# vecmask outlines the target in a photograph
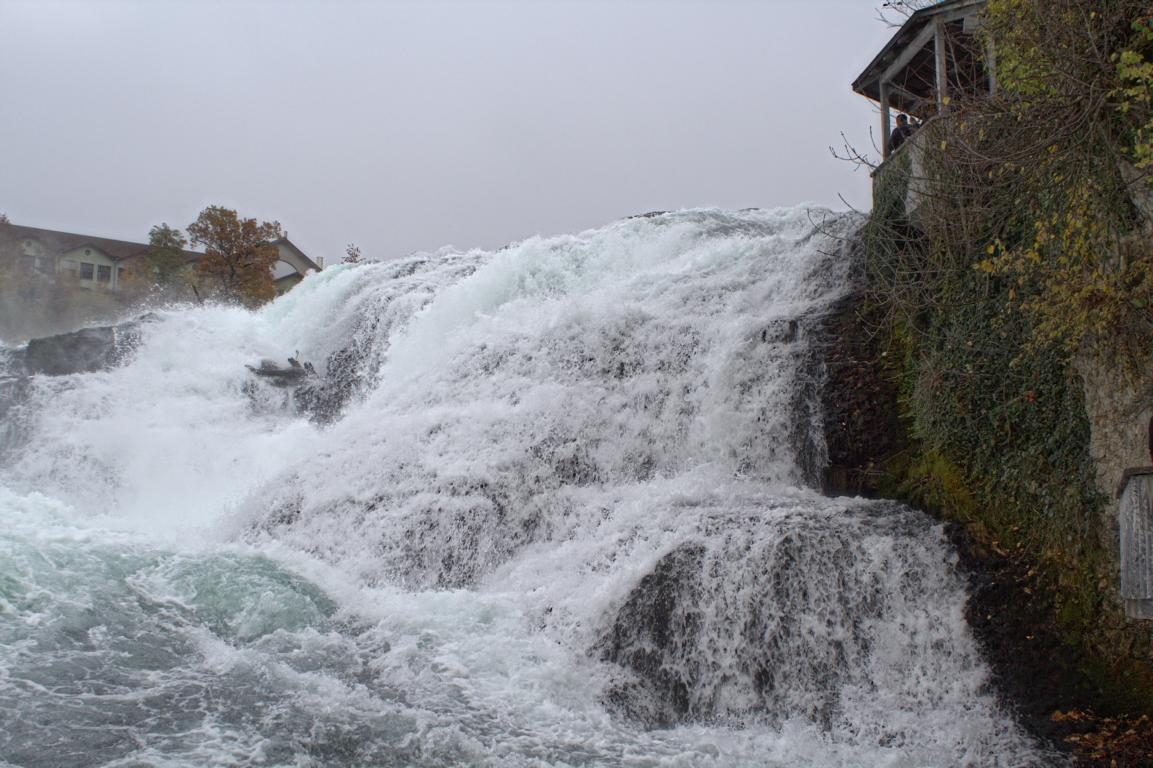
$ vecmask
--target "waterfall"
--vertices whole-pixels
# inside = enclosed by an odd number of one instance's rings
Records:
[[[133,325],[131,346],[75,372],[34,370],[24,347],[0,356],[0,515],[0,765],[399,765],[1016,766],[1053,764],[997,701],[964,614],[965,589],[942,529],[923,514],[895,503],[823,497],[815,488],[825,457],[820,406],[822,320],[848,289],[857,216],[798,208],[734,212],[695,210],[631,218],[575,235],[527,240],[494,252],[445,250],[387,262],[328,268],[256,313],[222,306],[172,308]],[[246,369],[291,356],[316,370],[288,383]]]

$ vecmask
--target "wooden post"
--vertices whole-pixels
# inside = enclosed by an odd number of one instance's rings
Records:
[[[1126,470],[1120,495],[1119,516],[1120,538],[1120,594],[1126,614],[1132,618],[1143,619],[1153,619],[1153,467]]]
[[[986,63],[988,74],[989,96],[997,96],[996,52],[995,45],[991,36],[986,39]]]
[[[881,122],[882,156],[888,158],[891,132],[890,110],[889,99],[889,88],[885,81],[882,80],[879,86],[881,107]]]
[[[947,58],[945,32],[945,23],[938,18],[935,22],[934,37],[935,59],[935,67],[938,113],[945,113],[947,106],[948,86]]]

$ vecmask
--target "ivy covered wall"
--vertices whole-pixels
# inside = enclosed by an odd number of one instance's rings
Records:
[[[874,210],[864,233],[865,289],[851,311],[868,331],[867,346],[874,394],[893,414],[871,414],[900,432],[869,457],[854,457],[847,472],[858,489],[905,499],[962,525],[985,550],[1013,561],[1042,594],[1046,620],[1096,691],[1097,706],[1117,711],[1153,713],[1153,627],[1124,617],[1118,597],[1116,504],[1112,496],[1125,465],[1147,464],[1145,432],[1153,404],[1153,232],[1140,201],[1149,197],[1153,130],[1153,22],[1146,2],[1083,3],[1077,0],[990,0],[983,29],[997,41],[1000,94],[953,98],[947,113],[926,125],[914,139],[924,175],[912,180],[907,145],[875,174]],[[915,212],[907,210],[909,182],[920,192]],[[854,415],[839,412],[833,421],[847,425]]]

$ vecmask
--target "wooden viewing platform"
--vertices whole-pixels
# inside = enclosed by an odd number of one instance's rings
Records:
[[[945,0],[941,3],[913,12],[905,22],[852,84],[853,91],[879,104],[881,119],[882,155],[887,159],[892,129],[891,113],[895,109],[923,121],[946,112],[953,96],[960,94],[996,93],[995,51],[990,38],[980,33],[982,23],[980,15],[986,4],[985,0]]]

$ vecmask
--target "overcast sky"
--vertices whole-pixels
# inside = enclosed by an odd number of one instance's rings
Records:
[[[876,17],[879,0],[278,0],[0,0],[0,208],[14,223],[141,241],[154,223],[186,227],[207,204],[225,205],[247,216],[279,220],[301,249],[332,262],[354,241],[368,257],[391,258],[444,245],[495,247],[536,234],[574,232],[638,212],[708,205],[729,208],[817,203],[836,208],[869,208],[869,175],[829,155],[842,136],[869,152],[876,111],[848,86],[893,32]]]

